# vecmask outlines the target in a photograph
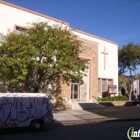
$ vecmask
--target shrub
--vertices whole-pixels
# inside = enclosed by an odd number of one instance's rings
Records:
[[[98,98],[98,101],[127,101],[128,99],[128,97],[124,96],[116,96],[112,97],[108,97]]]

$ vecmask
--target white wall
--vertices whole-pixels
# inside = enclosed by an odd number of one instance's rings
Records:
[[[101,78],[107,78],[114,79],[114,84],[117,85],[118,85],[118,46],[114,44],[109,43],[104,41],[99,41],[98,57],[98,77]],[[100,53],[103,51],[104,51],[104,47],[106,47],[106,53],[107,51],[108,55],[106,55],[106,69],[104,69],[104,54]]]
[[[51,25],[55,24],[59,24],[62,25],[62,24],[56,21],[54,21],[50,19],[45,18],[31,13],[25,11],[12,7],[5,5],[0,3],[0,12],[1,10],[0,15],[0,32],[1,32],[5,34],[6,34],[8,29],[14,30],[14,26],[15,24],[21,26],[26,27],[26,26],[28,27],[32,24],[30,23],[37,22],[47,22]],[[67,26],[65,25],[64,25],[62,26]]]

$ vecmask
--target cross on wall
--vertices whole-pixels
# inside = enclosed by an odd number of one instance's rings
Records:
[[[104,71],[106,68],[106,55],[108,55],[108,53],[106,51],[106,47],[104,47],[104,51],[100,52],[103,54],[104,54]]]

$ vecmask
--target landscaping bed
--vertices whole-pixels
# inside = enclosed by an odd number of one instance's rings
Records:
[[[106,106],[132,106],[133,105],[133,101],[98,101],[98,103],[103,105]]]
[[[115,96],[113,97],[108,97],[98,98],[98,103],[103,105],[106,106],[132,106],[133,105],[133,101],[129,101],[128,98],[129,97],[123,96]]]

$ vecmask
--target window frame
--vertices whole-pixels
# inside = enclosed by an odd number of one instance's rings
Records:
[[[114,79],[110,78],[98,78],[98,92],[99,96],[102,96],[103,92],[102,94],[102,86],[103,80],[106,80],[106,91],[107,93],[108,89],[109,80],[112,80],[112,85],[114,85]],[[99,84],[100,84],[100,85],[99,86]]]

